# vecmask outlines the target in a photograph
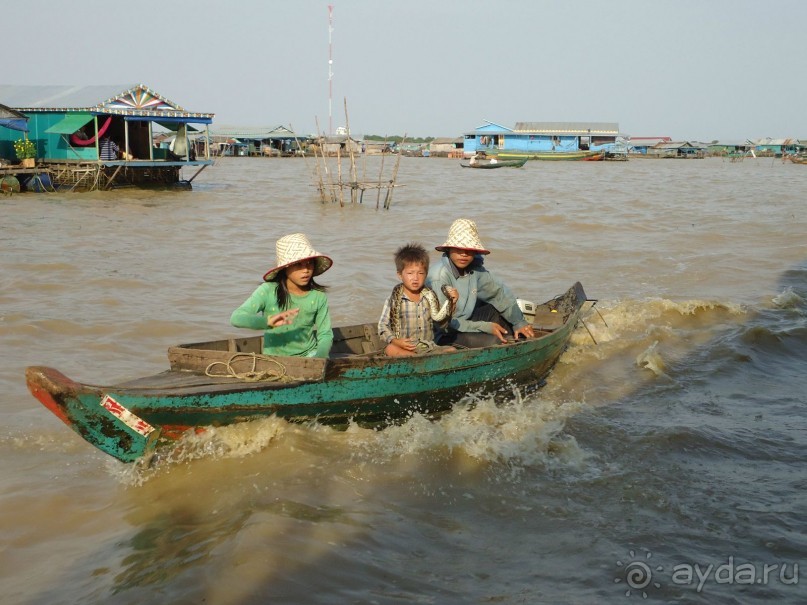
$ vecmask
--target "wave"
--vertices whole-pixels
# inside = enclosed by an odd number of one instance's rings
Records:
[[[139,485],[177,465],[201,459],[241,459],[256,456],[271,457],[274,465],[295,457],[295,453],[304,450],[321,463],[335,464],[341,456],[344,464],[402,465],[447,464],[469,473],[495,468],[497,476],[505,475],[516,480],[528,468],[558,468],[578,469],[584,466],[588,456],[564,430],[566,421],[586,406],[579,402],[558,402],[538,396],[523,397],[516,389],[510,401],[495,403],[492,398],[467,396],[451,410],[434,421],[416,413],[403,422],[378,430],[351,423],[343,430],[314,423],[292,424],[275,416],[222,427],[212,427],[200,432],[189,432],[176,442],[159,448],[149,468],[130,465],[125,468],[114,462],[110,467],[123,483]]]
[[[743,370],[754,359],[744,351],[745,338],[767,341],[766,328],[753,325],[766,315],[738,304],[698,299],[679,301],[655,298],[646,300],[602,301],[584,317],[584,325],[575,331],[570,346],[541,390],[524,398],[516,389],[508,402],[499,405],[489,398],[469,396],[457,403],[452,411],[433,421],[416,413],[402,423],[377,431],[351,424],[342,431],[316,424],[296,425],[273,417],[186,435],[177,443],[160,452],[157,465],[146,471],[140,470],[126,480],[142,481],[170,466],[204,458],[244,458],[252,456],[283,456],[289,442],[316,442],[325,449],[335,448],[346,462],[393,464],[401,460],[440,460],[468,471],[495,467],[499,473],[515,478],[530,468],[546,469],[561,466],[568,470],[585,468],[589,455],[566,430],[566,423],[583,410],[620,401],[632,401],[662,389],[681,389],[701,381],[716,380]],[[774,307],[767,312],[775,314],[786,312]]]

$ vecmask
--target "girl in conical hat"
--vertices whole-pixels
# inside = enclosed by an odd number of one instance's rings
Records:
[[[328,357],[333,341],[333,335],[325,287],[317,283],[313,278],[328,270],[332,265],[332,259],[316,251],[303,233],[296,233],[281,237],[276,244],[276,265],[264,274],[264,281],[241,306],[232,313],[230,323],[236,327],[264,330],[264,340],[263,353],[269,355],[317,357]]]

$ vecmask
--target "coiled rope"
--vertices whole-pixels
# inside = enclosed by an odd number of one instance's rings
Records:
[[[269,381],[292,380],[287,375],[285,366],[274,358],[254,353],[235,353],[226,361],[215,361],[209,364],[205,370],[205,375],[209,377],[231,377],[248,382]],[[232,367],[238,358],[252,358],[252,366],[250,370],[239,372]],[[259,360],[270,362],[276,365],[278,369],[267,368],[262,370],[257,370],[257,365]],[[213,373],[212,369],[218,366],[224,366],[226,373]]]

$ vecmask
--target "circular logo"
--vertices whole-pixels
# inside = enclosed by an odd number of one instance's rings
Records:
[[[625,595],[630,596],[635,592],[645,598],[649,595],[645,589],[649,587],[660,588],[661,584],[653,581],[653,571],[663,571],[663,566],[658,566],[653,569],[649,563],[652,553],[648,551],[645,557],[637,557],[634,550],[629,551],[630,559],[625,562],[617,560],[617,566],[622,568],[622,575],[614,579],[615,583],[625,582],[627,588]]]

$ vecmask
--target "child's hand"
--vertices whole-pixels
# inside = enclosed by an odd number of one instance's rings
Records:
[[[450,299],[452,300],[455,305],[458,300],[459,296],[458,290],[456,288],[450,287],[446,287],[446,291]]]
[[[502,343],[506,343],[507,341],[506,337],[508,332],[504,327],[497,323],[491,321],[490,326],[491,331],[490,333],[497,337]]]
[[[278,326],[292,324],[295,318],[299,312],[299,308],[295,308],[270,316],[267,320],[267,326],[271,328],[280,327]]]
[[[413,339],[394,338],[391,343],[405,350],[410,351],[415,351],[416,347],[416,343]]]

